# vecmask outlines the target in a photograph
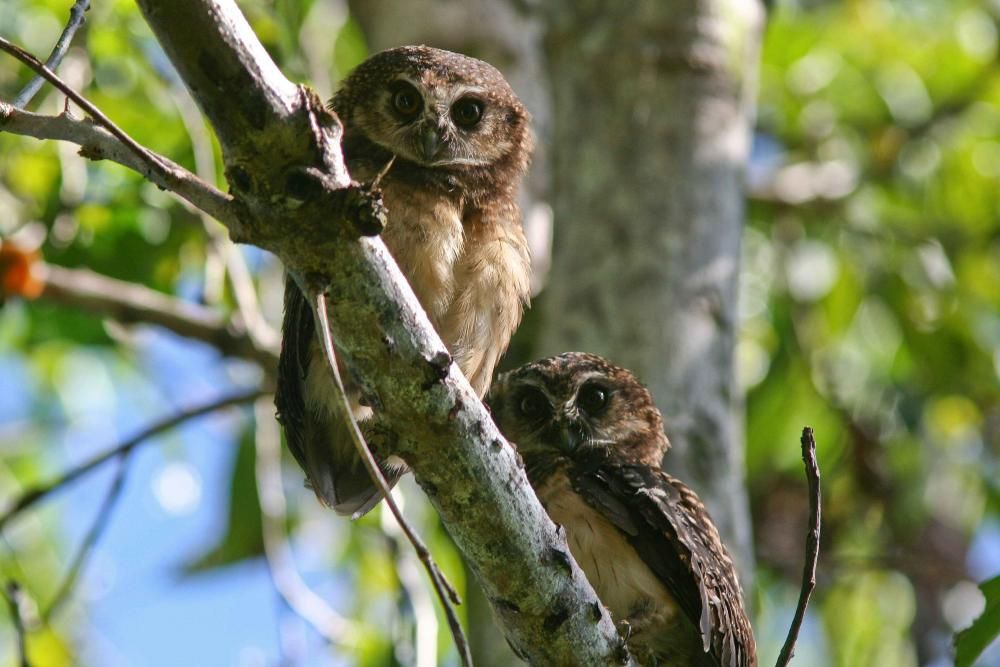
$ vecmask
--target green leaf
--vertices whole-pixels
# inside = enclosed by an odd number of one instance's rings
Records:
[[[261,514],[255,479],[255,455],[252,429],[248,429],[241,438],[237,454],[235,458],[230,485],[230,502],[226,533],[219,543],[183,567],[185,574],[197,573],[235,563],[261,555],[263,551],[263,540]]]
[[[954,643],[956,651],[956,667],[971,667],[976,659],[1000,634],[1000,574],[980,584],[980,588],[985,596],[986,604],[983,613],[967,628],[959,632],[955,636]]]

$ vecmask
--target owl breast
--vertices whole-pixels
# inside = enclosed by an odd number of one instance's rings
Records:
[[[700,635],[683,613],[674,597],[628,542],[625,535],[574,491],[565,473],[557,470],[538,488],[537,495],[553,521],[564,528],[571,553],[615,621],[628,623],[629,647],[642,665],[660,664],[701,666],[715,663],[702,649]]]
[[[565,474],[557,471],[539,490],[538,495],[553,521],[564,527],[571,553],[604,603],[617,621],[626,620],[645,609],[653,607],[663,610],[666,616],[677,615],[680,610],[673,598],[662,583],[637,554],[620,531],[572,490]]]
[[[465,236],[460,208],[455,200],[403,184],[390,181],[383,186],[384,200],[389,213],[389,219],[383,235],[383,240],[400,267],[436,329],[440,330],[440,324],[454,296],[456,267],[465,245]]]

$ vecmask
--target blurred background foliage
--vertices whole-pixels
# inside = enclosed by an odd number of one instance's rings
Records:
[[[774,6],[765,32],[756,138],[748,175],[749,212],[741,289],[740,383],[746,391],[747,472],[755,529],[757,568],[751,598],[764,665],[774,660],[797,596],[807,502],[796,442],[803,424],[816,428],[824,477],[824,545],[819,584],[794,665],[948,665],[952,633],[970,623],[984,605],[976,584],[1000,571],[1000,78],[998,42],[1000,3],[955,0],[802,0]],[[131,460],[124,491],[66,606],[31,632],[28,645],[35,665],[302,665],[455,663],[445,625],[429,607],[426,585],[389,519],[376,512],[351,525],[320,509],[289,458],[284,467],[288,535],[302,576],[338,612],[357,621],[354,646],[329,646],[275,595],[262,555],[261,513],[254,473],[254,414],[233,410],[195,422],[144,445]],[[262,372],[249,362],[222,359],[213,349],[151,328],[128,328],[48,303],[9,299],[0,313],[0,507],[29,485],[44,481],[177,409],[261,382]],[[235,300],[199,217],[125,168],[80,160],[72,147],[0,134],[0,235],[41,252],[47,262],[90,269],[234,312]],[[131,0],[97,0],[60,73],[140,142],[223,185],[217,147]],[[343,3],[332,0],[240,0],[257,34],[290,78],[310,82],[327,97],[341,76],[366,56],[365,39]],[[114,470],[101,470],[6,525],[0,545],[0,577],[19,582],[40,610],[52,599],[112,480]],[[39,55],[47,54],[61,30],[71,0],[6,0],[0,4],[0,34]],[[461,560],[414,485],[403,484],[402,497],[451,579],[465,590]],[[280,319],[281,268],[272,257],[244,247],[266,317],[276,326]],[[9,99],[29,78],[26,70],[6,58],[0,66],[0,98]],[[15,664],[13,626],[0,624],[0,664]],[[46,88],[31,108],[57,114],[64,99]],[[996,644],[978,664],[1000,665]],[[514,349],[530,350],[529,328]]]

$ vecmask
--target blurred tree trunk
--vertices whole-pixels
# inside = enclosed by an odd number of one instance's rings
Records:
[[[749,150],[763,9],[758,0],[606,2],[566,0],[539,4],[528,0],[353,0],[350,11],[363,27],[373,51],[401,44],[423,43],[483,58],[502,70],[534,116],[538,145],[527,194],[529,219],[533,201],[551,200],[555,215],[554,261],[547,285],[526,322],[535,338],[533,357],[573,350],[595,352],[633,370],[649,385],[666,417],[673,448],[666,468],[691,484],[707,503],[745,578],[752,563],[750,524],[744,480],[741,402],[734,380],[733,355],[737,325],[736,295],[743,216],[743,171]],[[469,616],[477,665],[514,665],[499,632],[486,622],[489,606],[470,592]]]
[[[689,483],[705,500],[744,576],[751,567],[751,533],[744,479],[741,401],[734,379],[734,347],[737,330],[737,284],[744,213],[743,174],[750,143],[763,12],[758,0],[604,2],[563,0],[545,4],[548,26],[545,44],[553,96],[552,188],[555,223],[552,272],[539,306],[543,319],[539,353],[547,354],[576,349],[601,354],[634,371],[649,386],[664,414],[673,449],[666,457],[666,468]]]

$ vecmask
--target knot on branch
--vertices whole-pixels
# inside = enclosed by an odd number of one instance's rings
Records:
[[[362,185],[351,185],[346,191],[344,205],[344,212],[348,219],[352,221],[357,232],[362,236],[378,236],[385,228],[387,217],[387,209],[383,201],[381,190],[377,186]]]
[[[376,187],[354,183],[345,188],[338,183],[335,177],[315,167],[292,167],[287,172],[284,190],[289,203],[296,208],[308,202],[322,210],[336,213],[350,222],[359,236],[376,236],[384,230],[387,217],[387,210],[383,201],[381,190]]]

